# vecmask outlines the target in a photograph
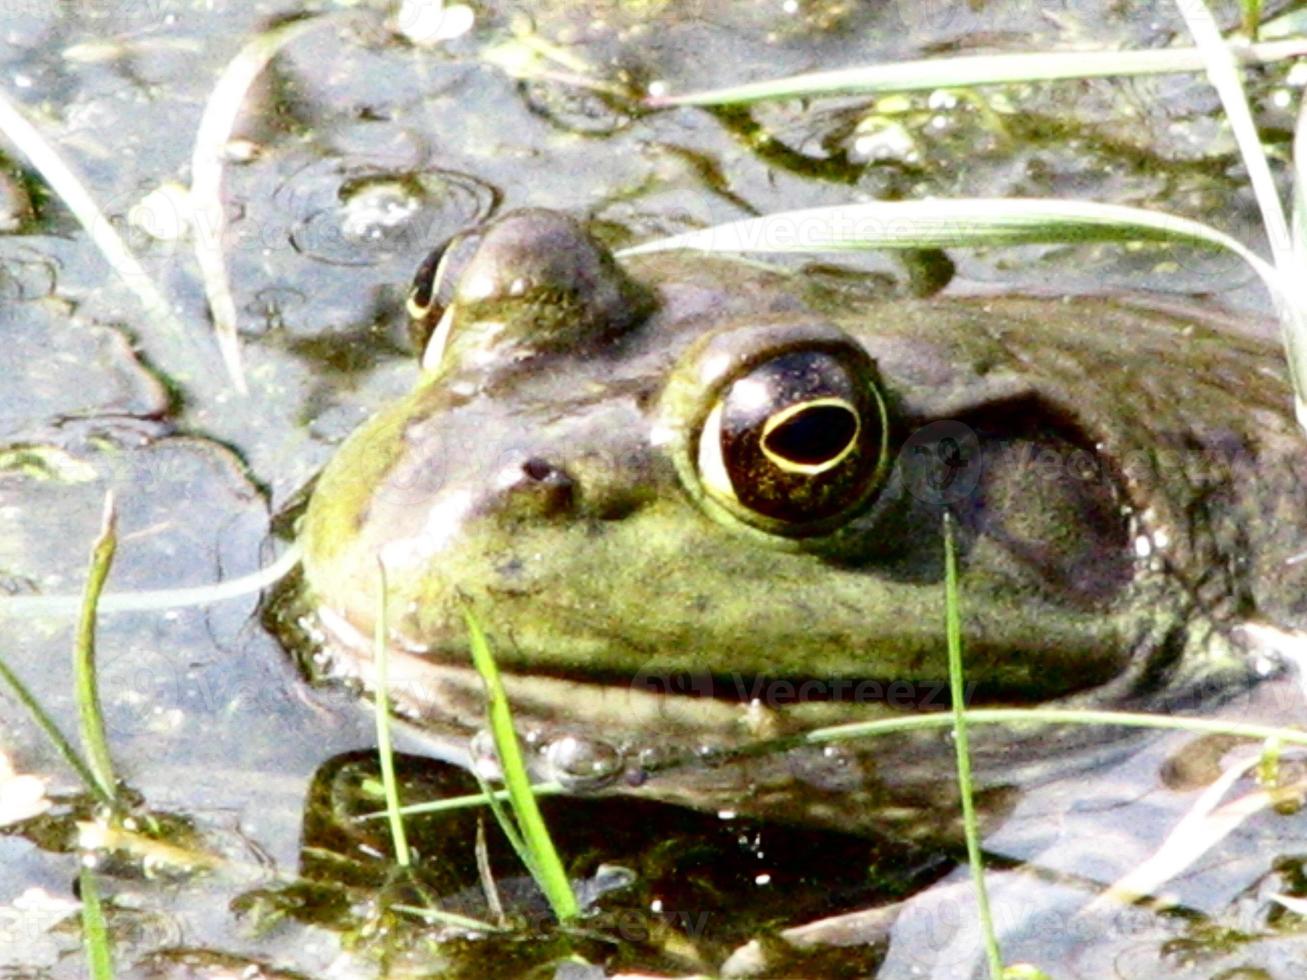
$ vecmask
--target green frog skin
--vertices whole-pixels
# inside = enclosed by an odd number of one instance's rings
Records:
[[[1306,565],[1291,560],[1307,547],[1307,468],[1278,349],[1215,327],[1213,316],[1109,298],[997,296],[887,300],[830,279],[684,252],[617,260],[572,220],[547,210],[513,212],[455,242],[422,270],[410,304],[436,326],[416,389],[355,431],[320,475],[302,527],[305,581],[322,630],[330,672],[371,684],[379,560],[386,567],[391,696],[398,711],[453,745],[484,728],[484,694],[469,661],[465,608],[483,622],[539,773],[691,805],[870,832],[935,835],[956,820],[952,745],[943,729],[818,748],[734,755],[743,745],[821,725],[948,708],[942,527],[946,510],[955,520],[968,685],[973,703],[1179,710],[1241,688],[1254,677],[1241,628],[1250,621],[1294,630],[1307,615]],[[984,726],[972,734],[979,785],[992,810],[1030,781],[1092,764],[1125,740],[1101,729]]]

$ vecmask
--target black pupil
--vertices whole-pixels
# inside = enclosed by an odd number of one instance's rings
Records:
[[[441,259],[449,243],[447,242],[428,254],[415,274],[412,291],[412,300],[419,309],[426,309],[432,303],[435,273]]]
[[[802,410],[773,429],[766,437],[766,448],[776,456],[799,465],[818,465],[834,458],[844,451],[856,434],[857,421],[853,413],[846,407],[834,405],[821,405]]]

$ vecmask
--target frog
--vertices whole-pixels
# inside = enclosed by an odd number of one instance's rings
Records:
[[[315,485],[301,525],[305,590],[322,638],[325,673],[371,689],[376,683],[375,633],[384,603],[388,698],[396,714],[469,765],[485,756],[486,693],[469,657],[469,615],[485,630],[535,774],[581,792],[623,792],[715,812],[917,839],[958,833],[953,737],[945,724],[865,740],[811,739],[834,726],[948,711],[946,543],[954,553],[967,704],[1191,712],[1252,686],[1270,669],[1249,638],[1255,627],[1292,632],[1307,618],[1307,563],[1299,563],[1307,520],[1307,465],[1280,351],[1208,307],[1156,297],[977,290],[913,297],[867,287],[858,277],[670,249],[618,257],[579,221],[556,211],[523,208],[457,236],[422,265],[409,300],[424,357],[413,391],[367,420],[336,451]],[[1124,730],[1034,723],[975,727],[970,742],[981,813],[1002,815],[1028,784],[1089,770],[1139,737]]]

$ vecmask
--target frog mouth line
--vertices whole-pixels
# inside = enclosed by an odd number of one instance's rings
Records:
[[[833,726],[947,712],[951,704],[947,682],[873,679],[822,682],[732,675],[653,673],[565,676],[540,672],[517,672],[501,662],[501,677],[519,736],[539,753],[571,738],[611,747],[620,759],[639,762],[632,771],[642,780],[656,772],[697,771],[708,760],[706,792],[721,792],[720,779],[791,776],[788,752],[803,749],[805,734]],[[464,651],[441,660],[432,651],[397,650],[388,658],[387,683],[391,708],[423,752],[467,766],[487,728],[486,686]],[[364,691],[376,690],[372,644],[342,616],[320,607],[318,618],[326,643],[319,649],[317,678],[355,684]],[[857,750],[860,758],[868,753],[898,776],[938,771],[937,751],[952,752],[945,729],[897,733],[891,738],[876,738]],[[1049,742],[1043,736],[1015,744],[1000,734],[985,735],[972,745],[975,761],[1008,771],[1023,758],[1037,760],[1047,756]],[[963,693],[967,703],[1019,705],[1036,700],[1029,692],[1019,701],[1010,688],[968,682]],[[1089,728],[1058,735],[1060,763],[1069,764],[1071,750],[1098,749],[1102,739]],[[1114,691],[1096,693],[1126,706],[1139,678],[1129,673]],[[1074,707],[1083,691],[1053,701]]]
[[[803,677],[658,671],[576,673],[553,670],[521,671],[501,662],[500,669],[511,699],[527,707],[527,717],[563,713],[571,699],[640,706],[643,713],[739,716],[744,711],[775,711],[783,713],[845,709],[854,705],[875,715],[925,713],[951,709],[948,680],[896,679],[870,677]],[[481,680],[463,655],[444,657],[425,650],[396,650],[389,659],[392,701],[408,714],[419,716],[446,713],[455,716],[480,715],[484,704]],[[366,688],[373,689],[372,644],[344,617],[324,608],[318,610],[319,621],[334,642],[329,675],[361,681]],[[963,688],[965,704],[994,703],[1017,705],[1036,702],[1038,698],[968,680]]]

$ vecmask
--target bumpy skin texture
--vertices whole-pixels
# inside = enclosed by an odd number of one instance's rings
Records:
[[[524,211],[489,227],[458,283],[451,340],[440,369],[354,434],[321,476],[304,523],[305,577],[333,638],[339,669],[367,677],[378,554],[387,564],[392,643],[401,656],[395,694],[405,709],[440,731],[463,734],[482,725],[478,684],[468,673],[463,603],[477,609],[517,701],[523,728],[603,736],[630,757],[726,746],[820,722],[880,717],[913,707],[946,707],[941,522],[946,507],[957,517],[968,678],[981,701],[1165,707],[1241,681],[1229,628],[1250,617],[1294,628],[1307,616],[1306,564],[1285,564],[1305,543],[1307,468],[1277,350],[1186,319],[1107,299],[978,298],[854,302],[803,277],[700,255],[653,255],[619,268],[567,218]],[[861,511],[814,536],[773,535],[739,520],[705,493],[697,471],[698,433],[724,384],[760,359],[846,337],[869,354],[889,420],[888,473]],[[859,828],[937,833],[950,815],[951,749],[939,734],[917,734],[848,749],[834,767],[797,751],[659,775],[639,791],[697,805]],[[1015,733],[979,731],[976,761],[992,799],[1034,777],[1054,753],[1064,768],[1103,738],[1078,732]],[[547,249],[523,280],[523,257]],[[786,704],[802,681],[815,696]]]

